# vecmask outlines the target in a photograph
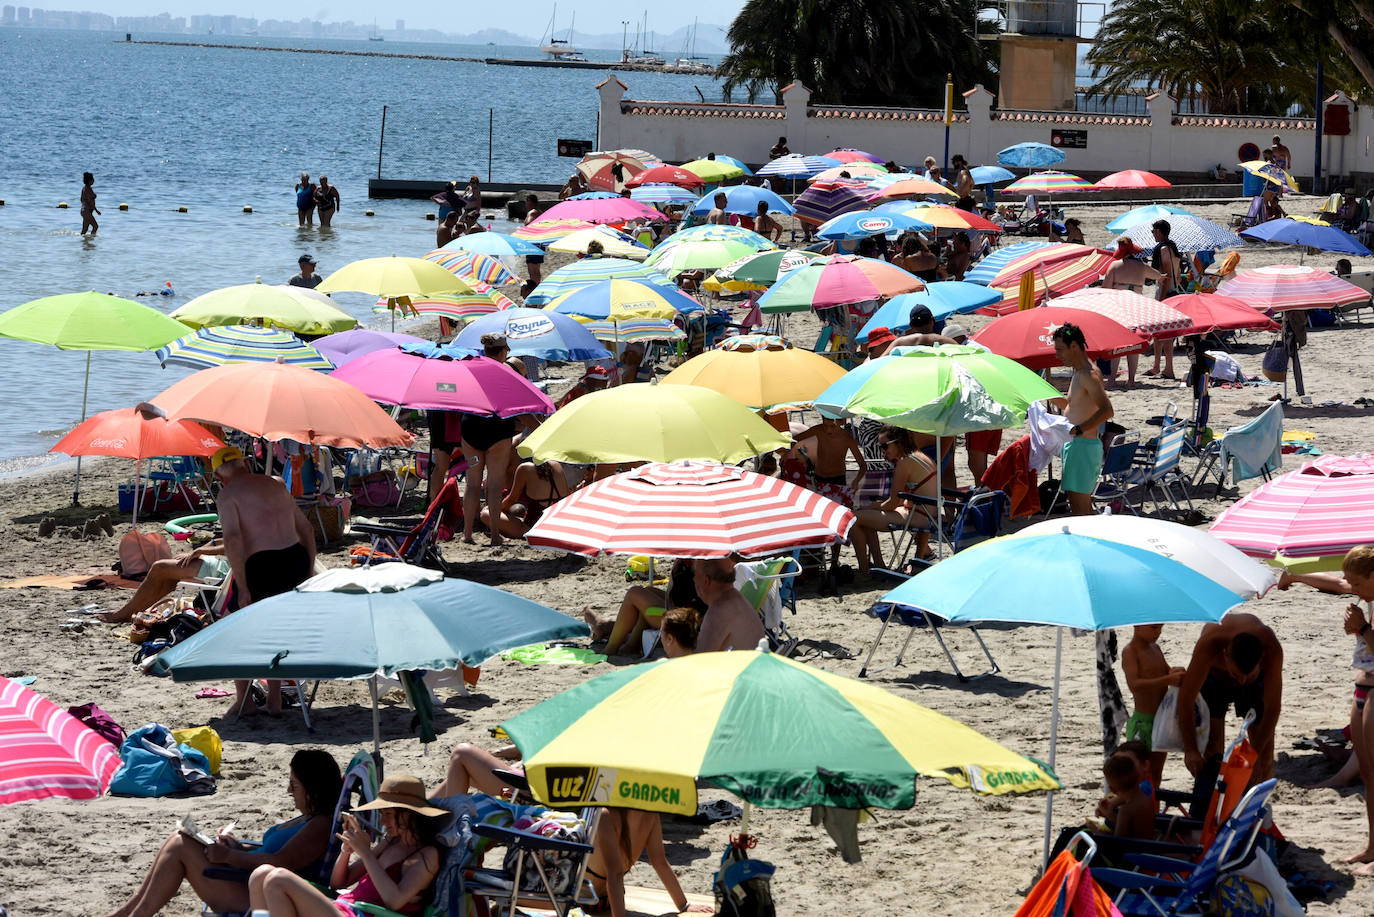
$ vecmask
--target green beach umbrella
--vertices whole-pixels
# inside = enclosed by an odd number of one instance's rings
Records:
[[[301,334],[321,335],[350,330],[358,326],[358,321],[341,310],[325,295],[310,289],[285,285],[270,285],[259,282],[221,288],[195,298],[172,313],[172,317],[194,328],[260,323],[264,326],[281,328]]]
[[[645,261],[646,265],[670,277],[689,270],[703,270],[712,271],[759,252],[771,250],[777,247],[761,236],[756,239],[703,239],[665,242],[655,249]]]
[[[0,336],[54,346],[63,350],[83,350],[87,352],[81,418],[86,419],[91,359],[91,351],[116,350],[137,352],[154,350],[190,332],[191,328],[143,304],[96,291],[46,297],[30,301],[0,314]],[[73,497],[73,505],[79,503],[80,457],[78,458]]]
[[[500,727],[520,749],[534,797],[554,806],[603,805],[691,815],[697,811],[696,780],[728,790],[750,804],[790,810],[818,804],[843,808],[909,808],[915,803],[917,775],[936,778],[981,794],[1028,793],[1060,787],[1049,768],[1002,746],[961,723],[873,685],[828,673],[774,654],[739,650],[727,653],[704,653],[629,667],[588,681],[518,714]]]
[[[746,174],[746,169],[733,163],[721,160],[699,159],[684,164],[682,168],[696,175],[708,184],[717,184],[730,179],[740,177]]]

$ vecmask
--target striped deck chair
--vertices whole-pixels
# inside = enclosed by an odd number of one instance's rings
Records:
[[[1187,478],[1183,475],[1180,465],[1188,424],[1187,420],[1175,420],[1164,425],[1152,451],[1142,456],[1137,456],[1135,467],[1124,476],[1125,483],[1132,487],[1140,486],[1154,503],[1156,516],[1162,513],[1161,493],[1165,496],[1176,511],[1181,509],[1174,491],[1176,486],[1188,503],[1189,510],[1194,509],[1187,488]]]

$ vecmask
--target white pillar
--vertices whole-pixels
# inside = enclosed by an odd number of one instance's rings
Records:
[[[595,142],[598,149],[606,150],[620,148],[624,146],[621,140],[621,102],[628,87],[613,74],[608,72],[607,76],[595,86],[599,94],[600,100],[598,132]]]
[[[1147,109],[1150,119],[1149,134],[1148,169],[1154,172],[1169,171],[1173,169],[1172,147],[1174,126],[1172,122],[1176,106],[1175,100],[1163,92],[1157,92],[1147,97]],[[1187,168],[1196,168],[1190,164]]]
[[[786,128],[778,133],[787,137],[789,149],[798,153],[806,153],[810,151],[808,133],[808,111],[811,92],[801,81],[794,81],[782,89],[781,94],[785,115],[784,124]]]
[[[972,90],[964,94],[965,102],[969,118],[967,150],[965,154],[968,162],[973,165],[994,163],[998,149],[991,141],[991,111],[994,100],[994,95],[979,83]]]

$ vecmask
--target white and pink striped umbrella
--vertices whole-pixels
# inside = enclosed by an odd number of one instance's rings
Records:
[[[1238,299],[1257,309],[1267,312],[1300,309],[1332,308],[1369,300],[1369,292],[1342,279],[1311,266],[1283,265],[1271,265],[1237,272],[1220,283],[1217,289],[1218,294]]]
[[[695,461],[650,464],[600,480],[553,505],[527,534],[528,544],[594,556],[601,554],[643,554],[679,557],[765,556],[800,547],[814,547],[843,542],[855,521],[854,514],[842,505],[803,487],[731,466]]]
[[[0,806],[52,797],[81,800],[97,798],[106,791],[120,763],[118,751],[112,743],[48,700],[15,680],[0,678]]]
[[[1194,323],[1189,316],[1157,300],[1129,290],[1092,288],[1084,288],[1053,299],[1053,304],[1060,307],[1082,309],[1102,315],[1147,338],[1171,338],[1193,333]]]
[[[1211,534],[1253,556],[1304,558],[1339,556],[1357,545],[1374,542],[1374,454],[1363,453],[1347,457],[1327,456],[1306,463],[1297,471],[1280,476],[1262,485],[1220,515],[1210,529]]]

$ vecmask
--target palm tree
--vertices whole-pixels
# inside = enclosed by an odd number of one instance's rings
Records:
[[[744,86],[752,97],[767,90],[776,93],[789,82],[799,79],[811,89],[815,100],[833,104],[874,105],[937,105],[941,102],[946,73],[951,73],[960,87],[995,83],[990,47],[977,39],[974,30],[977,2],[970,0],[748,0],[728,32],[731,49],[719,68],[726,92]]]

